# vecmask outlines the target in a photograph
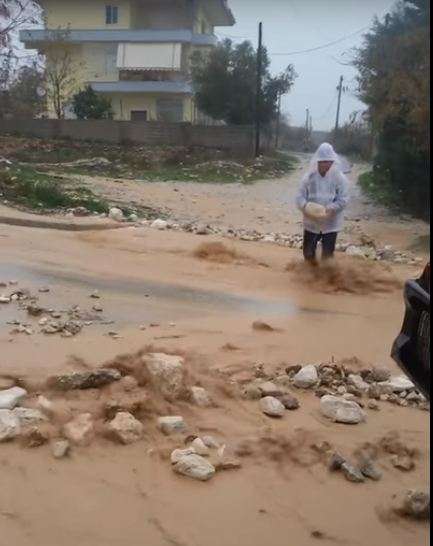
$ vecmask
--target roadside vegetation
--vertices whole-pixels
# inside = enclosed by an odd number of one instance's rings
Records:
[[[241,183],[249,183],[262,179],[282,177],[293,169],[297,160],[289,154],[278,152],[257,159],[245,158],[229,159],[223,151],[198,148],[188,148],[176,146],[154,147],[131,144],[118,145],[96,142],[61,140],[46,140],[35,138],[26,138],[3,135],[0,139],[0,155],[14,162],[35,166],[39,171],[99,175],[115,178],[138,179],[149,181],[183,181]]]

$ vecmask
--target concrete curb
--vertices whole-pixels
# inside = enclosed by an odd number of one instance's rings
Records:
[[[13,226],[27,227],[68,231],[85,231],[102,230],[117,229],[125,227],[129,227],[134,224],[108,222],[100,223],[95,222],[79,223],[65,221],[54,219],[11,216],[0,215],[0,224],[12,225]]]

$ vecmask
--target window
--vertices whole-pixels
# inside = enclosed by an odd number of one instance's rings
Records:
[[[131,110],[130,117],[131,121],[147,121],[147,111],[145,110],[133,110],[132,112]]]
[[[173,122],[182,122],[184,116],[183,103],[183,99],[157,99],[157,117],[158,121]]]
[[[118,6],[106,5],[106,24],[117,24],[118,22]]]

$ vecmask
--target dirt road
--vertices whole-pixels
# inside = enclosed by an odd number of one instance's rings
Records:
[[[151,207],[166,212],[169,217],[179,222],[203,222],[213,226],[227,228],[255,230],[267,233],[296,233],[301,231],[301,217],[295,206],[295,198],[299,183],[311,157],[309,154],[297,154],[298,162],[296,167],[288,176],[278,179],[266,180],[249,185],[241,184],[215,184],[195,182],[152,182],[110,179],[103,177],[74,176],[75,181],[80,185],[85,185],[111,201],[117,201],[121,204]],[[363,196],[357,182],[359,174],[371,168],[366,164],[355,164],[352,171],[348,176],[350,184],[351,201],[346,213],[346,224],[341,240],[356,243],[360,234],[366,233],[374,238],[379,245],[394,245],[401,250],[405,250],[417,242],[418,238],[429,234],[429,226],[424,222],[393,215],[383,208],[376,205]]]
[[[72,233],[1,225],[0,280],[14,280],[39,295],[39,304],[59,311],[74,305],[89,311],[95,301],[88,296],[98,289],[103,321],[95,320],[75,337],[39,334],[38,319],[27,316],[14,302],[0,307],[0,352],[2,374],[10,374],[36,389],[50,373],[97,366],[121,353],[131,353],[146,346],[185,355],[189,368],[218,401],[218,408],[202,409],[178,402],[164,409],[184,416],[196,434],[212,434],[231,447],[251,439],[257,448],[242,459],[242,469],[218,473],[210,482],[201,483],[173,474],[167,455],[175,445],[156,430],[154,413],[145,419],[145,440],[123,447],[99,437],[88,447],[74,448],[70,459],[54,460],[47,445],[29,450],[14,442],[0,444],[0,545],[91,546],[233,546],[337,544],[352,546],[427,544],[428,524],[398,518],[388,512],[394,494],[407,488],[429,489],[429,412],[379,401],[380,412],[367,409],[367,422],[352,426],[330,423],[319,414],[319,400],[312,392],[296,390],[301,407],[276,421],[262,414],[257,402],[231,397],[221,385],[253,374],[254,366],[261,363],[269,375],[288,366],[357,357],[352,364],[355,371],[365,363],[380,364],[398,373],[389,356],[390,344],[401,323],[403,305],[400,289],[390,287],[388,292],[356,294],[324,293],[286,270],[287,261],[300,259],[299,252],[265,244],[224,241],[236,258],[227,264],[198,259],[193,253],[200,243],[216,241],[211,237],[133,227],[107,232]],[[242,224],[262,215],[281,227],[290,198],[276,206],[275,193],[288,191],[283,181],[247,187],[179,186],[126,183],[118,185],[124,198],[132,192],[144,201],[160,199],[168,208],[182,202],[182,215],[213,214],[212,219]],[[403,442],[417,450],[415,470],[403,472],[392,465],[388,455],[378,461],[384,476],[380,482],[350,483],[339,473],[331,474],[310,446],[325,440],[348,457],[365,441],[375,445],[391,431],[398,431]],[[35,334],[10,334],[14,319],[30,322]],[[401,280],[415,274],[414,268],[394,265],[392,275]],[[358,265],[349,258],[339,258],[350,274],[342,279],[349,284]],[[257,331],[250,326],[259,319],[273,326],[273,331]],[[260,205],[242,205],[249,190]],[[67,399],[72,406],[84,403],[79,396]],[[372,282],[379,273],[372,265],[369,270]],[[38,293],[39,287],[49,285],[50,293]],[[103,403],[97,391],[91,404]],[[187,198],[189,190],[198,197]]]

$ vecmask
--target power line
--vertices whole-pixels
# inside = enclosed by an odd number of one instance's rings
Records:
[[[332,46],[350,38],[370,28],[372,25],[367,25],[350,34],[344,36],[338,39],[323,45],[303,50],[294,51],[285,53],[270,53],[270,55],[275,56],[286,56],[299,54],[312,52]]]

